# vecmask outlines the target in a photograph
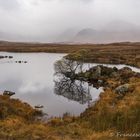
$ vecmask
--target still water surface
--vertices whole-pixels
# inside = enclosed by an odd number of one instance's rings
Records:
[[[28,103],[33,106],[38,105],[42,105],[44,106],[43,111],[49,115],[49,117],[54,116],[61,116],[65,113],[67,112],[71,114],[72,115],[78,115],[86,109],[90,103],[98,99],[99,95],[103,90],[102,88],[97,89],[90,86],[86,83],[77,81],[73,82],[67,79],[61,79],[60,81],[56,81],[54,77],[54,64],[56,61],[61,59],[64,55],[65,54],[43,53],[14,53],[0,52],[0,56],[13,56],[13,59],[5,58],[4,59],[0,59],[0,92],[1,94],[4,90],[8,90],[17,93],[12,97],[21,99],[23,101]],[[16,63],[16,61],[23,61],[23,62],[27,61],[27,63]],[[121,68],[125,66],[123,65],[117,65],[118,66],[116,67]],[[133,70],[140,72],[140,70],[138,69],[133,68]],[[89,64],[85,65],[85,69],[87,69],[89,65],[87,65]],[[115,65],[106,65],[111,67],[116,66],[116,65]],[[96,64],[92,64],[93,67],[93,65],[98,65]]]
[[[13,56],[13,59],[3,58],[5,59],[0,59],[0,91],[1,93],[5,90],[16,92],[16,95],[12,96],[15,98],[18,98],[25,102],[27,102],[33,106],[38,105],[42,105],[44,106],[43,111],[51,116],[61,116],[65,113],[67,112],[73,115],[78,115],[86,109],[89,103],[97,99],[99,95],[102,90],[102,88],[98,89],[91,87],[86,83],[81,83],[77,81],[75,83],[71,83],[71,81],[63,81],[66,79],[63,79],[59,82],[55,81],[54,78],[54,64],[56,61],[61,59],[64,55],[64,54],[42,53],[11,53],[1,52],[0,55],[5,56]],[[27,61],[27,63],[14,63],[17,61]],[[61,85],[65,83],[66,84],[62,87],[63,86]]]

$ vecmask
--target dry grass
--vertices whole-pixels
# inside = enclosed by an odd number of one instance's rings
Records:
[[[139,67],[140,67],[140,43],[129,43],[131,42],[122,43],[102,44],[58,44],[53,44],[29,43],[3,42],[1,40],[0,45],[0,51],[17,52],[41,52],[60,53],[73,53],[69,55],[69,58],[77,60],[80,60],[88,62],[103,63],[108,63],[121,64],[119,63],[133,65]],[[80,51],[83,50],[85,51]]]
[[[125,133],[140,133],[140,83],[140,78],[132,76],[128,82],[131,86],[133,90],[127,92],[127,93],[122,99],[118,99],[114,91],[114,87],[120,83],[116,80],[112,79],[108,79],[111,88],[107,88],[100,96],[100,100],[97,101],[94,106],[92,106],[89,108],[78,117],[65,116],[62,118],[55,118],[46,123],[40,121],[35,118],[42,113],[39,112],[27,104],[23,103],[19,100],[14,99],[4,96],[0,96],[0,139],[3,140],[136,140],[140,138],[121,137],[111,136],[118,132]],[[94,45],[74,45],[42,44],[38,44],[12,43],[0,42],[0,51],[23,52],[65,52],[63,53],[76,52],[68,56],[71,58],[78,60],[82,60],[89,62],[110,63],[114,62],[119,63],[123,63],[133,65],[140,67],[139,54],[140,56],[140,43],[122,43]],[[79,51],[82,49],[85,51]]]
[[[27,104],[25,104],[18,100],[8,98],[4,96],[0,96],[1,107],[8,108],[4,110],[1,109],[0,114],[7,114],[3,116],[0,120],[0,139],[5,140],[9,139],[10,140],[14,139],[15,140],[119,140],[137,140],[137,138],[119,137],[115,134],[118,132],[125,133],[140,133],[140,118],[139,120],[140,112],[140,78],[133,77],[129,82],[133,87],[133,91],[127,93],[123,99],[119,100],[115,97],[117,96],[112,89],[108,88],[100,96],[100,100],[93,106],[89,108],[78,117],[72,117],[67,115],[62,118],[55,118],[46,123],[42,122],[38,120],[34,119],[34,113],[31,113],[32,112],[36,111]],[[30,116],[30,117],[25,116],[26,112],[30,112]],[[24,112],[20,112],[21,109]],[[11,108],[12,105],[12,110]]]

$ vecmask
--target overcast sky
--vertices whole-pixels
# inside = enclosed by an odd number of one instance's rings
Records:
[[[56,36],[70,30],[80,30],[85,28],[102,29],[106,25],[111,22],[116,21],[124,21],[136,25],[140,26],[140,0],[0,0],[0,33],[6,33],[11,34],[18,35],[21,40],[26,36],[27,37],[34,41],[43,41],[50,42],[55,40]]]

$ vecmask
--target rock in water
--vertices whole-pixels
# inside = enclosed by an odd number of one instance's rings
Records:
[[[45,107],[42,105],[36,105],[35,108],[38,109]]]
[[[15,92],[8,91],[4,91],[3,94],[4,95],[10,96],[15,95]]]

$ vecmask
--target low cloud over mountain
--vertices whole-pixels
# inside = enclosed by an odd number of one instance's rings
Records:
[[[140,27],[129,23],[120,21],[115,21],[117,22],[112,22],[108,24],[103,28],[98,30],[95,29],[95,30],[91,28],[87,28],[83,29],[77,33],[74,39],[73,40],[74,42],[89,43],[104,43],[117,42],[136,41],[140,41]]]
[[[123,41],[127,40],[132,41],[140,41],[139,37],[140,15],[140,0],[0,0],[0,39],[11,40],[16,41],[55,42],[100,42],[104,42]]]

